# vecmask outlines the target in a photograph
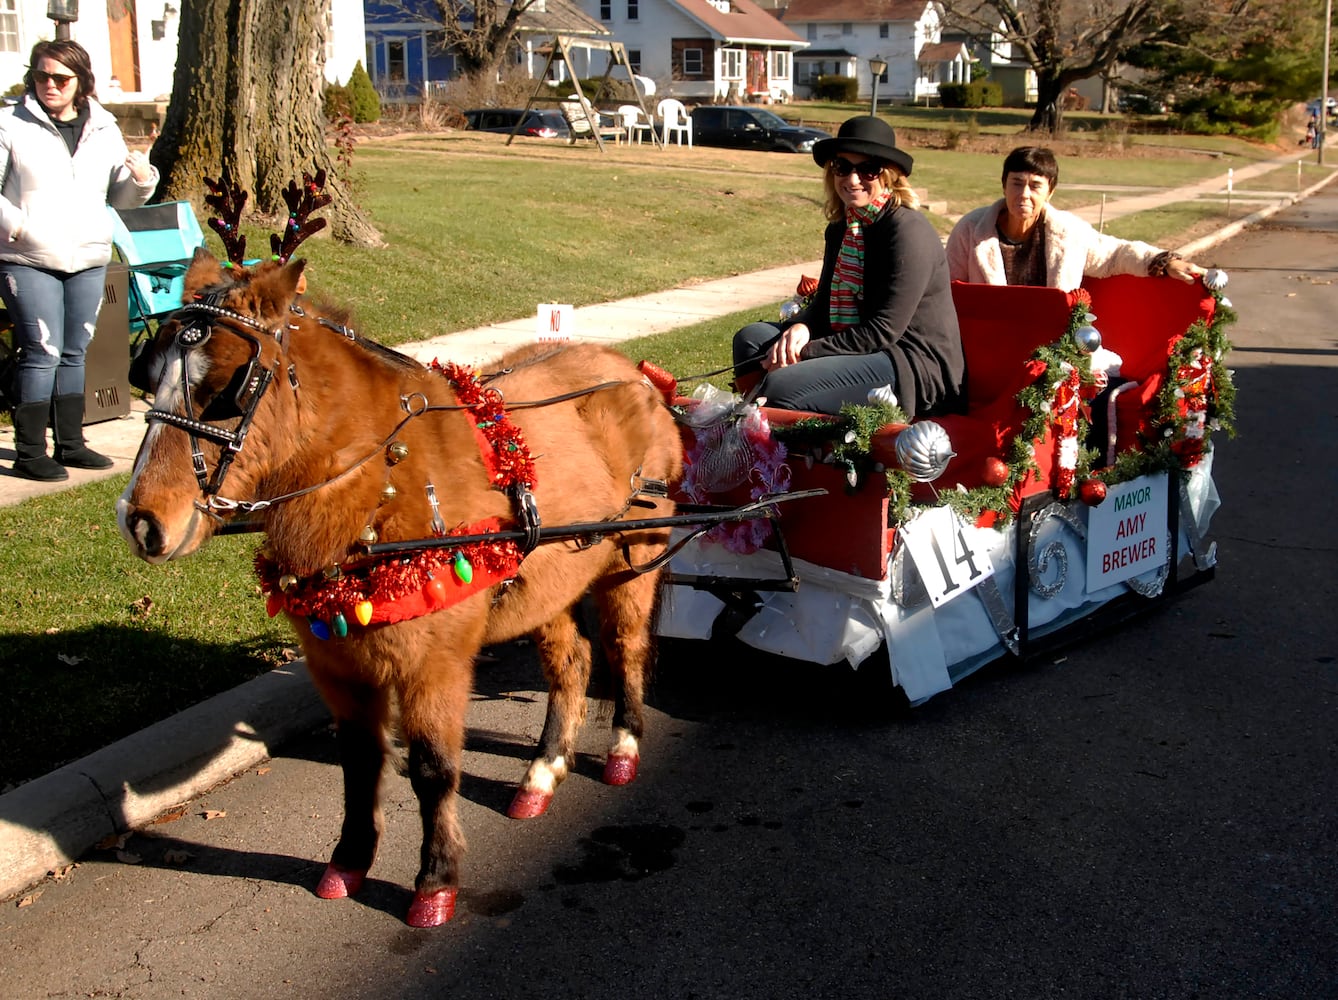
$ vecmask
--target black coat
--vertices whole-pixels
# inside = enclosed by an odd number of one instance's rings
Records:
[[[870,354],[881,350],[890,356],[897,375],[896,393],[903,409],[912,417],[961,411],[964,404],[965,361],[949,281],[947,262],[941,239],[927,218],[916,210],[900,206],[864,227],[864,290],[859,303],[860,323],[834,333],[830,324],[830,288],[836,260],[846,227],[844,220],[833,221],[826,229],[823,269],[813,301],[786,325],[802,322],[809,326],[811,339],[802,352],[802,359],[848,354]]]

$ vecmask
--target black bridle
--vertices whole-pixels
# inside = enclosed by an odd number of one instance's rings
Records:
[[[262,349],[260,340],[251,331],[278,340],[278,333],[246,315],[216,304],[211,297],[184,305],[173,317],[182,323],[175,335],[174,343],[180,354],[181,373],[180,379],[185,415],[154,407],[145,415],[148,422],[162,422],[186,431],[189,437],[193,470],[200,488],[206,498],[214,498],[220,490],[230,465],[243,446],[260,401],[275,377],[275,371],[259,364]],[[241,418],[234,430],[194,418],[188,365],[189,353],[207,342],[217,325],[249,343],[250,357],[232,381],[239,382],[233,397]],[[212,440],[222,445],[218,462],[210,476],[201,446],[201,439]]]

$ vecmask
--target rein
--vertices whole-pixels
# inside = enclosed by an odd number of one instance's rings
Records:
[[[427,413],[470,411],[469,404],[431,404],[420,394],[399,397],[406,416],[373,449],[344,469],[319,482],[275,497],[250,501],[234,500],[219,493],[231,463],[242,450],[263,394],[275,379],[276,370],[256,367],[261,353],[261,341],[249,331],[267,336],[282,344],[282,330],[268,328],[250,316],[216,304],[217,294],[182,306],[173,316],[186,320],[173,340],[181,355],[180,385],[186,413],[193,411],[187,353],[205,344],[220,320],[226,330],[248,342],[251,353],[235,399],[242,416],[235,430],[154,406],[146,413],[146,421],[164,423],[185,431],[190,439],[192,469],[205,500],[196,506],[214,518],[233,513],[253,514],[312,493],[340,481],[389,448],[410,421]],[[508,409],[532,409],[556,404],[632,383],[628,380],[615,380],[542,399],[508,403]],[[321,326],[356,344],[373,344],[348,327],[322,317],[310,317]],[[222,444],[218,465],[210,476],[201,446],[202,438]],[[527,500],[523,494],[515,498],[523,524],[538,524],[532,497]],[[294,391],[299,387],[295,372],[290,365],[288,376]],[[301,318],[309,315],[295,303],[289,310]],[[509,372],[505,370],[486,376],[488,382]]]

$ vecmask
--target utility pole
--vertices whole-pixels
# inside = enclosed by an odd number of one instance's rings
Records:
[[[1324,166],[1324,153],[1328,123],[1329,61],[1331,36],[1332,0],[1326,0],[1322,65],[1323,71],[1319,113],[1317,163]]]

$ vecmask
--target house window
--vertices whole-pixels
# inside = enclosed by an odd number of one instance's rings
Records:
[[[627,56],[628,64],[632,73],[636,74],[640,74],[641,70],[641,49],[627,49]]]
[[[699,48],[685,48],[682,53],[683,65],[683,71],[686,76],[701,76],[704,70],[703,50]]]
[[[627,21],[635,21],[639,20],[639,0],[627,0]]]
[[[403,83],[407,80],[406,57],[406,49],[404,40],[392,40],[387,42],[386,49],[386,58],[387,78],[393,83]]]
[[[7,52],[19,52],[19,30],[17,4],[18,0],[0,0],[0,51]]]
[[[324,11],[325,33],[325,44],[324,48],[326,64],[333,62],[335,57],[335,33],[332,0],[327,0]],[[6,0],[4,7],[13,1]],[[3,49],[3,41],[0,41],[0,49]],[[0,29],[1,36],[4,29]]]
[[[771,62],[770,75],[773,80],[785,80],[791,77],[791,53],[787,51],[772,51],[771,56]]]
[[[744,51],[737,49],[723,49],[722,53],[723,61],[723,80],[743,80]]]
[[[599,16],[601,20],[607,22],[612,20],[612,0],[601,0],[599,8]]]
[[[882,22],[879,27],[879,37],[885,39],[890,37],[890,25],[886,22]]]
[[[818,39],[818,24],[811,22],[807,26],[807,31],[806,36],[808,41],[814,41]]]
[[[841,24],[841,34],[844,36],[849,36],[853,34],[853,23],[849,22],[845,22]]]

